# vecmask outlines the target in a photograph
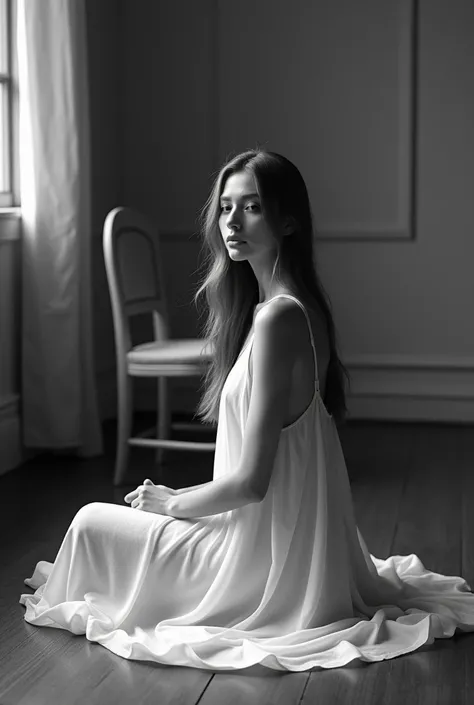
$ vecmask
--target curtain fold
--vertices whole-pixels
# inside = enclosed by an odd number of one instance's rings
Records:
[[[91,281],[90,148],[85,13],[84,0],[18,0],[18,21],[17,30],[20,104],[20,179],[23,231],[22,242],[22,413],[24,446],[32,448],[73,449],[84,457],[102,453],[102,441],[97,402],[92,340]]]

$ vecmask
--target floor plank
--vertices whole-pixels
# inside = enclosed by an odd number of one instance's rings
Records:
[[[17,603],[21,592],[29,591],[22,581],[31,574],[37,559],[52,560],[76,511],[87,502],[100,501],[122,504],[125,493],[149,475],[153,480],[152,453],[135,453],[125,487],[113,488],[113,437],[108,434],[105,457],[87,461],[58,456],[44,456],[0,478],[0,492],[5,499],[0,516],[0,704],[5,705],[125,704],[130,702],[191,705],[289,703],[339,703],[355,705],[418,704],[460,705],[474,702],[474,634],[459,634],[407,655],[374,664],[354,662],[343,668],[300,673],[280,673],[259,666],[239,672],[214,673],[201,670],[125,660],[96,644],[61,630],[34,627],[23,620],[24,608]],[[341,439],[349,471],[357,521],[372,554],[383,558],[393,553],[416,553],[429,569],[462,576],[474,585],[474,513],[471,507],[474,494],[474,427],[415,424],[358,422],[341,428]],[[211,456],[169,455],[165,469],[166,484],[176,487],[207,481],[212,476]]]
[[[461,509],[462,519],[462,547],[461,552],[462,574],[473,590],[474,588],[474,428],[465,427],[459,435],[456,450],[456,456],[455,465],[464,468],[464,472],[462,472],[462,505]]]
[[[130,661],[115,655],[98,645],[68,634],[69,638],[59,652],[50,653],[34,671],[30,671],[3,694],[1,702],[7,705],[50,705],[54,703],[72,705],[114,705],[139,701],[141,705],[155,705],[159,703],[178,703],[182,705],[194,705],[212,678],[212,673],[190,668],[163,666],[149,663]]]
[[[414,439],[414,451],[408,474],[407,484],[402,503],[395,537],[391,550],[393,554],[405,555],[415,552],[428,569],[448,575],[459,575],[461,571],[461,486],[463,470],[457,450],[458,434],[449,433],[444,430],[435,434],[429,427],[421,426],[416,432]]]
[[[302,703],[308,705],[319,703],[331,703],[331,705],[346,705],[355,703],[363,705],[453,705],[461,703],[465,694],[463,650],[468,650],[463,646],[437,642],[429,651],[422,650],[386,661],[349,668],[334,669],[312,673]],[[473,650],[471,639],[469,651]]]
[[[359,463],[356,475],[350,474],[352,478],[352,492],[357,523],[371,553],[378,558],[386,558],[390,555],[408,475],[412,464],[413,446],[412,429],[399,425],[377,427],[376,433],[372,432],[371,444],[363,448],[364,464]],[[349,470],[351,470],[350,461],[348,461]],[[360,448],[358,456],[362,455]]]
[[[309,673],[287,673],[261,668],[255,668],[253,673],[249,675],[250,668],[245,672],[228,674],[220,673],[215,675],[200,701],[199,705],[257,705],[298,705],[301,701],[303,693],[309,678]]]

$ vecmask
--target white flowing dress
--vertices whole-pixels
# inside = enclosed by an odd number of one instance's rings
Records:
[[[83,635],[125,658],[214,670],[241,669],[257,664],[273,669],[293,671],[340,667],[355,659],[370,662],[393,658],[459,630],[474,631],[474,596],[465,580],[428,571],[416,555],[394,555],[383,561],[370,554],[356,525],[347,470],[335,423],[325,408],[319,390],[316,355],[309,317],[302,303],[287,294],[302,308],[309,326],[316,373],[313,399],[302,416],[282,430],[269,489],[263,501],[212,516],[183,520],[141,511],[130,507],[97,502],[82,507],[71,522],[54,562],[39,561],[32,577],[24,581],[36,592],[21,595],[20,602],[26,606],[25,620],[34,625],[59,628]],[[253,338],[252,332],[223,386],[220,403],[213,478],[235,471],[240,459],[251,392],[249,361]]]

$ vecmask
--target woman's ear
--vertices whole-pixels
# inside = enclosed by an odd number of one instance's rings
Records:
[[[293,234],[297,228],[297,223],[296,219],[292,216],[290,216],[285,219],[283,229],[283,236],[287,236]]]

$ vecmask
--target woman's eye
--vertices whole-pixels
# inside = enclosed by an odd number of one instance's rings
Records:
[[[260,209],[259,208],[258,204],[254,204],[253,203],[246,205],[245,210],[257,211]],[[227,213],[231,211],[232,207],[228,204],[222,204],[220,208],[222,213]]]

